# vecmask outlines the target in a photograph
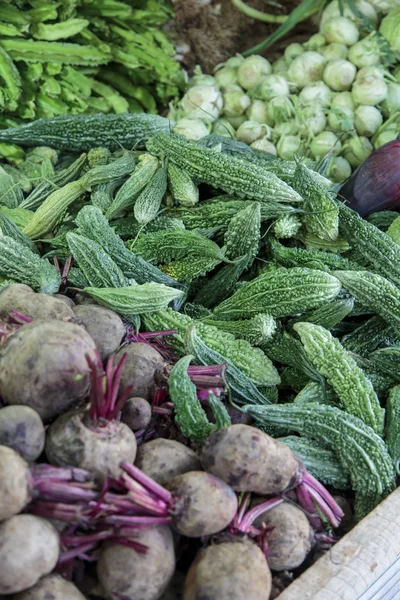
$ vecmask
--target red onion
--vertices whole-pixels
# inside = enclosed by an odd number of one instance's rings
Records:
[[[400,208],[400,138],[384,145],[372,153],[354,172],[340,190],[339,195],[347,200],[349,206],[363,217],[377,211],[386,210],[395,210]]]

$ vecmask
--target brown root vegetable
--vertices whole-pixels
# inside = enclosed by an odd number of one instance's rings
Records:
[[[148,344],[142,343],[132,343],[120,349],[116,355],[117,360],[125,353],[129,356],[122,372],[121,383],[121,388],[132,387],[131,396],[141,397],[149,401],[156,386],[156,381],[157,375],[161,373],[164,366],[164,360],[157,350],[156,350]]]
[[[108,474],[117,478],[121,472],[119,464],[123,461],[134,463],[137,447],[135,435],[127,425],[116,421],[107,422],[107,426],[95,426],[92,422],[87,411],[76,410],[62,415],[51,424],[47,432],[45,450],[48,461],[52,464],[60,466],[66,466],[70,465],[89,470],[94,473],[96,482],[102,483]]]
[[[39,414],[34,410],[27,406],[6,406],[0,410],[0,444],[12,448],[22,456],[27,462],[33,462],[39,457],[43,450],[45,442],[45,429]]]
[[[151,406],[147,400],[139,397],[134,397],[127,400],[122,410],[121,421],[127,425],[133,431],[138,431],[147,427],[150,423],[152,416],[152,411]]]
[[[55,573],[42,577],[34,586],[27,590],[12,596],[12,600],[85,600],[85,597],[72,582],[68,581],[59,575]]]
[[[191,471],[201,471],[201,465],[200,460],[195,452],[186,446],[176,441],[162,438],[159,438],[145,443],[138,448],[135,464],[138,467],[147,475],[161,485],[166,485],[177,476],[182,475]]]
[[[75,316],[72,310],[64,301],[49,295],[34,292],[29,286],[22,284],[12,284],[0,290],[0,319],[7,318],[12,310],[16,310],[33,319],[51,319],[75,322]]]
[[[267,511],[255,520],[253,524],[256,528],[260,528],[264,525],[271,528],[271,532],[268,535],[268,564],[273,571],[279,571],[292,570],[300,566],[304,561],[313,547],[314,541],[314,532],[304,512],[299,508],[289,503],[285,502],[278,506]]]
[[[130,428],[119,420],[121,406],[130,393],[129,388],[122,393],[118,404],[117,399],[120,381],[120,376],[127,357],[123,357],[117,367],[113,367],[113,357],[108,358],[105,375],[99,355],[97,365],[89,360],[92,376],[92,383],[89,409],[80,410],[76,409],[59,417],[49,427],[46,439],[46,454],[49,461],[55,465],[80,467],[93,473],[97,482],[102,483],[109,474],[116,479],[121,475],[120,463],[125,462],[132,465],[136,456],[137,445],[135,435]]]
[[[87,304],[94,305],[98,305],[98,303],[92,298],[88,295],[83,292],[78,292],[74,297],[75,306],[76,305],[89,305]]]
[[[29,485],[30,475],[29,466],[26,461],[22,458],[12,449],[2,445],[0,447],[0,522],[17,514],[23,509],[30,500]],[[0,549],[2,542],[0,538]]]
[[[113,311],[100,306],[84,305],[75,306],[73,310],[79,324],[85,328],[94,341],[101,358],[103,362],[118,349],[126,332],[124,324],[119,315]]]
[[[252,542],[225,542],[210,546],[200,551],[188,572],[185,583],[184,594],[184,600],[269,600],[271,589],[271,573],[264,555],[260,549]]]
[[[0,594],[14,594],[30,588],[35,585],[40,578],[53,570],[58,561],[60,548],[59,536],[54,528],[47,520],[28,514],[21,514],[12,517],[0,524]]]
[[[132,548],[116,544],[105,545],[101,552],[97,565],[97,572],[99,580],[108,598],[131,600],[158,600],[167,587],[173,575],[175,567],[175,554],[172,533],[168,527],[164,526],[139,531],[135,534],[134,541],[147,547],[147,551],[143,553]]]
[[[54,293],[53,298],[60,300],[66,304],[72,309],[75,307],[75,303],[72,299],[67,296],[63,294],[55,294]]]
[[[50,420],[82,401],[89,392],[90,384],[90,374],[86,357],[95,358],[95,345],[89,334],[81,327],[73,323],[53,320],[38,320],[24,326],[10,337],[0,352],[0,393],[6,404],[29,406],[38,412],[43,421]]]
[[[179,533],[188,537],[201,537],[218,533],[227,527],[233,519],[237,510],[237,498],[233,490],[220,479],[202,471],[194,471],[175,477],[166,487],[174,496],[174,506],[172,513],[174,517],[174,526]]]
[[[296,481],[302,468],[301,464],[288,447],[254,427],[242,424],[236,424],[216,431],[208,437],[203,447],[201,458],[204,469],[220,478],[237,491],[251,491],[262,495],[282,493]]]

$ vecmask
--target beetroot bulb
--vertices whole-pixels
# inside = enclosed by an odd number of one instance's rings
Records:
[[[78,466],[93,472],[96,482],[103,483],[109,475],[116,479],[121,475],[120,464],[123,460],[129,463],[133,463],[135,459],[137,446],[135,435],[128,426],[119,420],[121,409],[132,391],[128,387],[118,397],[121,374],[128,357],[123,355],[117,367],[113,367],[113,356],[108,359],[104,376],[100,358],[97,354],[97,364],[88,359],[92,374],[92,384],[90,398],[90,405],[88,409],[71,411],[59,417],[48,429],[45,451],[50,463],[61,466],[66,465]]]
[[[210,435],[203,446],[201,458],[204,469],[220,478],[238,492],[252,492],[261,495],[282,495],[293,488],[295,488],[299,504],[310,514],[310,521],[315,529],[322,530],[323,524],[317,514],[316,506],[334,528],[339,526],[343,512],[328,491],[307,471],[301,462],[288,447],[254,427],[242,424],[236,424],[218,430]]]
[[[342,198],[346,200],[349,207],[356,211],[363,217],[367,216],[371,213],[384,210],[397,210],[400,206],[400,139],[388,143],[374,151],[354,172],[342,187],[339,193]]]

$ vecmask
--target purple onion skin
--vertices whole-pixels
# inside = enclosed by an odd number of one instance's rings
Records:
[[[342,187],[338,197],[346,200],[348,206],[360,214],[360,216],[365,217],[374,212],[385,210],[395,210],[400,208],[400,139],[388,143],[373,152],[354,172]]]

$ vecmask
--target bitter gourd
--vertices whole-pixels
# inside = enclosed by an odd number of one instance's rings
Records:
[[[188,284],[199,277],[204,276],[222,262],[219,258],[198,256],[194,256],[190,255],[185,258],[171,262],[161,267],[162,271],[169,276],[180,282]]]
[[[34,189],[20,204],[20,208],[35,210],[43,203],[52,192],[62,187],[78,178],[87,161],[87,154],[82,154],[79,158],[66,168],[55,172],[54,176],[49,180],[41,181]]]
[[[350,243],[356,247],[359,253],[373,265],[376,272],[387,278],[395,284],[400,286],[400,246],[388,235],[367,221],[363,219],[355,212],[344,205],[340,205],[339,209],[340,219],[340,230]]]
[[[329,241],[336,241],[339,231],[339,213],[338,208],[327,187],[319,183],[315,177],[313,172],[300,162],[296,167],[293,184],[294,189],[298,191],[304,199],[304,206],[306,213],[304,216],[304,221],[308,232]]]
[[[204,443],[205,439],[216,429],[216,425],[211,424],[208,420],[207,416],[197,397],[196,387],[192,382],[187,372],[188,366],[194,357],[189,355],[182,358],[175,364],[170,373],[168,380],[168,387],[170,396],[175,408],[174,417],[183,435],[187,437],[194,443]]]
[[[294,325],[294,329],[299,335],[307,357],[321,375],[325,377],[337,394],[341,403],[346,411],[362,420],[374,430],[379,435],[383,434],[384,410],[380,406],[377,396],[370,381],[337,339],[333,337],[329,331],[320,326],[309,323],[298,323]]]
[[[254,348],[245,340],[237,339],[231,334],[200,322],[195,322],[197,334],[210,349],[218,352],[228,359],[254,383],[258,386],[270,386],[277,385],[280,380],[278,372],[267,356],[258,348]],[[171,344],[180,355],[185,355],[184,338],[185,332],[194,321],[187,315],[169,309],[161,312],[143,316],[143,322],[147,330],[152,331],[171,329],[178,331],[171,338]]]
[[[267,202],[271,199],[275,201],[292,203],[302,201],[301,196],[285,183],[273,174],[259,166],[237,158],[202,147],[195,143],[179,136],[157,133],[147,143],[147,149],[152,153],[158,156],[163,156],[180,168],[184,169],[192,177],[215,188],[242,197]]]
[[[298,404],[314,402],[342,407],[338,398],[332,387],[325,381],[321,383],[317,381],[309,381],[297,394],[293,400],[294,403]]]
[[[74,258],[79,268],[91,287],[124,287],[131,284],[124,275],[122,271],[98,243],[84,236],[69,231],[66,235],[66,237],[70,252]]]
[[[33,252],[38,255],[38,250],[36,246],[31,239],[27,237],[15,223],[12,219],[7,216],[3,211],[0,211],[0,235],[4,235],[12,238],[19,243],[26,246]]]
[[[237,213],[230,221],[224,237],[224,247],[226,247],[226,257],[233,260],[247,255],[248,260],[246,266],[247,269],[251,266],[257,254],[260,241],[261,227],[261,207],[259,202],[250,202],[248,206]]]
[[[127,278],[136,280],[140,284],[147,283],[152,281],[172,287],[176,286],[181,287],[179,283],[167,275],[157,268],[127,249],[120,237],[116,234],[106,218],[98,208],[89,205],[82,208],[78,214],[76,220],[80,233],[98,243],[119,267]]]
[[[60,272],[47,260],[41,258],[28,247],[7,236],[0,236],[0,274],[19,283],[23,283],[30,286],[36,291],[51,295],[57,293],[61,282]]]
[[[168,180],[169,188],[175,201],[180,205],[188,207],[193,206],[199,202],[199,190],[197,186],[193,181],[189,174],[172,163],[168,164]]]
[[[134,217],[127,217],[115,220],[112,224],[115,232],[123,239],[133,239],[140,233],[144,234],[165,229],[185,228],[183,221],[178,218],[171,217],[164,214],[163,213],[144,227],[139,224]]]
[[[387,402],[386,409],[387,413],[385,433],[385,439],[389,453],[392,458],[397,475],[400,475],[400,385],[397,385],[390,390]]]
[[[226,331],[238,338],[248,341],[251,345],[256,346],[262,344],[271,338],[277,327],[275,319],[269,315],[259,314],[251,319],[240,321],[218,321],[211,318],[202,318],[201,320],[203,324],[210,325],[224,331]]]
[[[393,328],[380,317],[376,316],[367,320],[351,332],[343,337],[342,344],[346,350],[354,352],[364,357],[368,358],[369,354],[375,351],[382,345],[390,345],[398,340]]]
[[[134,206],[134,215],[136,219],[141,225],[145,225],[154,219],[159,212],[162,201],[167,189],[167,177],[166,170],[162,167],[160,167],[140,194],[136,200]]]
[[[377,369],[396,380],[394,381],[400,382],[400,347],[394,346],[392,347],[382,348],[373,352],[369,355],[369,359]]]
[[[295,236],[301,227],[302,223],[299,217],[295,214],[289,214],[279,217],[275,222],[273,228],[274,234],[276,238],[289,239]]]
[[[183,292],[179,290],[165,286],[161,284],[151,282],[140,285],[136,285],[128,287],[110,288],[101,287],[103,288],[88,287],[83,290],[96,300],[100,304],[128,318],[145,313],[158,312],[167,308],[172,301],[183,296]]]
[[[349,292],[361,303],[383,318],[388,324],[392,325],[396,332],[400,331],[400,289],[383,276],[367,271],[337,271],[333,273],[342,283],[344,288]]]
[[[345,258],[337,254],[315,250],[309,250],[302,248],[284,246],[272,237],[268,238],[268,247],[271,256],[274,261],[282,266],[289,267],[300,267],[304,266],[310,268],[316,268],[319,270],[349,270],[354,269],[355,265]]]
[[[366,219],[367,221],[383,231],[387,231],[388,229],[398,216],[400,216],[400,213],[395,211],[381,211],[370,214]]]
[[[191,229],[199,229],[208,227],[219,226],[223,232],[225,231],[232,217],[240,211],[248,206],[249,201],[236,199],[231,196],[219,196],[211,200],[202,201],[200,204],[190,208],[175,208],[169,209],[167,213],[170,217],[174,217],[182,220],[186,228]],[[268,203],[260,203],[261,217],[262,221],[278,218],[282,215],[289,215],[300,211],[287,204],[281,204],[272,201]]]
[[[304,404],[277,405],[259,406],[249,405],[242,408],[262,425],[277,426],[285,426],[305,437],[309,437],[327,445],[337,456],[345,472],[349,474],[352,488],[356,493],[356,517],[359,521],[376,505],[394,489],[395,481],[395,473],[390,455],[384,442],[374,431],[361,420],[349,414],[338,408],[322,404]]]
[[[343,468],[334,452],[321,443],[317,444],[314,440],[307,438],[296,436],[287,436],[277,439],[282,443],[288,446],[292,451],[302,462],[308,471],[319,481],[325,485],[330,485],[337,489],[345,490],[350,488],[350,481],[348,475]]]
[[[7,173],[0,166],[0,203],[4,205],[9,208],[16,208],[20,205],[24,198],[23,193],[21,189],[18,184],[14,181],[13,177]]]
[[[225,355],[207,345],[201,337],[197,334],[195,324],[191,324],[186,331],[184,338],[184,343],[186,351],[194,355],[197,362],[204,365],[219,364],[227,364],[227,370],[225,376],[236,400],[242,403],[251,402],[255,404],[264,404],[272,402],[267,395],[262,394],[248,377]]]
[[[119,114],[71,115],[59,116],[51,118],[38,119],[30,123],[0,131],[0,140],[24,146],[49,146],[61,150],[76,152],[86,151],[99,146],[107,147],[112,150],[117,150],[122,146],[128,149],[134,148],[143,150],[146,140],[157,131],[169,131],[174,123],[157,115],[130,113]]]
[[[207,308],[212,308],[231,294],[234,290],[237,284],[239,278],[245,269],[248,261],[246,256],[244,256],[235,263],[224,265],[211,277],[202,284],[195,296],[195,302],[202,305]]]
[[[300,322],[309,322],[323,327],[326,329],[330,330],[348,316],[352,311],[354,304],[354,299],[352,298],[335,300],[307,313],[304,313],[300,316],[290,320],[287,327],[292,328],[295,323]]]
[[[326,272],[304,268],[297,268],[285,269],[281,268],[270,272],[266,272],[249,282],[244,283],[237,292],[217,306],[214,310],[215,315],[224,319],[238,319],[249,318],[261,312],[269,314],[275,317],[291,316],[309,309],[316,308],[333,299],[340,293],[341,285],[339,280]]]
[[[161,264],[184,258],[189,255],[199,255],[206,257],[217,259],[221,261],[227,261],[223,252],[218,245],[197,232],[182,229],[168,230],[169,229],[146,234],[131,242],[127,242],[127,247],[132,251],[151,263],[157,263]]]
[[[120,188],[111,204],[107,210],[106,215],[107,219],[112,219],[124,210],[132,206],[140,193],[151,180],[158,168],[159,164],[158,160],[155,157],[148,154],[145,154],[139,157],[139,163],[129,178]]]

